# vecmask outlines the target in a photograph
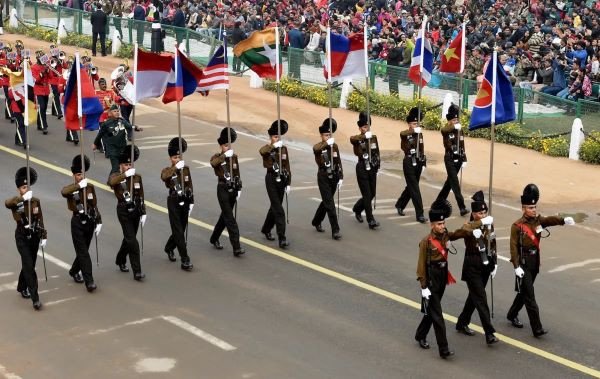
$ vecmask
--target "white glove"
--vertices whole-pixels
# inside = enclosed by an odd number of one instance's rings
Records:
[[[461,167],[463,168],[463,169],[467,167],[467,162],[465,162],[467,161],[463,162]]]
[[[194,204],[189,204],[188,218],[191,214],[194,206]]]
[[[337,184],[339,190],[340,188],[341,190],[341,188],[343,184],[343,180],[341,179],[340,179]]]
[[[493,271],[491,273],[491,278],[494,279],[497,273],[498,266],[497,263],[494,267]]]
[[[135,168],[131,168],[129,169],[125,172],[125,176],[127,177],[131,177],[131,176],[135,175]]]
[[[455,130],[460,130],[462,127],[463,126],[459,123],[458,123],[454,125]]]
[[[184,168],[185,164],[186,163],[182,160],[181,160],[179,161],[175,164],[175,167],[180,170]]]
[[[283,146],[283,142],[282,141],[278,141],[274,143],[271,145],[275,148],[279,148]]]
[[[22,196],[25,201],[31,200],[32,196],[32,191],[30,190],[28,191]]]
[[[99,235],[102,228],[102,224],[97,224],[95,229],[95,233],[96,237]]]
[[[431,290],[430,292],[429,288],[423,288],[425,289],[421,289],[422,295],[423,298],[428,299],[429,299],[431,295]]]
[[[45,246],[46,248],[47,243],[47,239],[42,239],[40,243],[40,247],[44,248]]]
[[[335,142],[333,137],[329,137],[331,138],[327,139],[327,141],[326,141],[329,146],[332,146],[334,143]]]
[[[242,191],[241,190],[237,192],[236,200],[239,200],[241,196]]]
[[[422,130],[422,128],[420,127],[415,127],[413,130],[415,133],[420,134]]]
[[[371,139],[372,137],[372,133],[369,131],[368,130],[365,134],[366,139]]]
[[[524,271],[520,266],[515,269],[515,275],[520,278],[522,278],[524,275]]]
[[[289,185],[285,187],[285,193],[288,194],[289,194],[289,193],[291,189],[291,185],[290,187]]]
[[[142,227],[144,227],[147,217],[147,215],[142,215],[140,218],[140,223]]]
[[[230,149],[228,150],[224,153],[225,157],[229,158],[232,157],[234,152],[233,149]]]
[[[575,225],[575,222],[573,218],[569,216],[570,217],[565,217],[564,220],[565,225]]]
[[[493,222],[493,217],[491,216],[487,216],[481,219],[482,224],[488,226],[486,225],[491,225]]]
[[[479,229],[474,229],[472,233],[475,238],[478,239],[482,236],[482,231]]]
[[[80,188],[82,189],[86,187],[88,183],[86,178],[83,179],[78,183]]]

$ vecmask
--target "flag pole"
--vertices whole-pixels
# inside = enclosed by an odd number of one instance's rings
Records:
[[[277,20],[276,22],[275,29],[276,51],[276,63],[275,67],[276,75],[277,99],[277,130],[279,139],[281,142],[281,120],[280,97],[280,64],[279,66],[280,58],[280,46],[279,25]],[[278,157],[279,171],[277,172],[277,176],[276,181],[281,182],[282,159],[282,148],[281,145],[278,149]]]
[[[419,74],[418,97],[418,117],[417,124],[420,129],[421,126],[422,100],[422,77],[424,62],[424,56],[425,34],[425,30],[427,22],[427,18],[426,14],[423,18],[423,22],[421,30],[421,34],[420,57],[421,61],[419,67]],[[417,141],[417,145],[416,152],[418,158],[420,155],[420,143],[422,139],[422,134],[422,132]]]
[[[327,85],[329,101],[328,105],[329,109],[328,108],[329,122],[329,129],[331,134],[333,134],[332,123],[332,88],[331,84],[332,80],[331,73],[332,69],[331,64],[331,29],[328,25],[327,30],[326,44],[327,54]]]
[[[490,137],[491,141],[490,156],[490,165],[489,188],[489,202],[488,211],[490,216],[492,214],[492,210],[493,202],[492,204],[493,186],[494,148],[495,136],[495,127],[496,97],[497,75],[497,51],[494,50],[492,60],[493,67],[492,84],[492,94],[491,117],[491,124]]]
[[[78,50],[76,51],[75,56],[75,67],[77,91],[77,111],[79,124],[80,142],[80,158],[83,176],[85,180],[85,172],[84,153],[83,149],[84,143],[82,114],[82,100],[81,77],[80,58]],[[84,198],[83,202],[84,206],[84,211],[87,215],[87,190],[88,189],[84,188]]]
[[[460,116],[462,112],[463,107],[462,106],[464,87],[464,72],[466,53],[466,22],[463,22],[462,26],[461,49],[460,67],[459,76],[459,95],[458,93],[459,122],[460,124]],[[463,188],[462,187],[463,168],[461,166],[460,170],[460,174],[459,187]],[[459,140],[460,142],[460,135],[463,131],[459,129],[458,134]]]
[[[364,20],[363,37],[364,58],[365,72],[365,80],[366,86],[365,90],[366,96],[366,101],[367,123],[369,126],[369,132],[371,128],[370,113],[370,101],[369,88],[370,90],[369,81],[369,76],[368,53],[367,30],[366,16]],[[371,159],[371,145],[372,144],[368,143],[368,150],[369,162]]]
[[[133,102],[133,106],[131,120],[131,138],[132,142],[131,147],[131,165],[133,169],[135,166],[134,158],[135,134],[135,113],[137,101],[137,93],[138,55],[138,46],[137,41],[134,45],[134,70],[133,77],[134,75],[134,80]],[[133,183],[134,181],[132,177],[130,184],[130,194],[134,195],[133,194]]]
[[[180,158],[181,162],[184,160],[183,155],[183,149],[181,125],[180,97],[177,93],[180,89],[177,87],[181,73],[179,71],[180,66],[181,62],[180,59],[180,55],[179,44],[176,44],[175,59],[175,76],[177,107],[177,113],[178,139],[178,146]],[[181,168],[180,173],[182,189],[185,190],[184,185],[184,170]],[[181,88],[182,93],[184,88]],[[183,98],[183,92],[181,95]]]
[[[24,121],[26,140],[26,173],[27,183],[29,190],[31,190],[30,179],[30,145],[29,122],[29,97],[28,72],[28,60],[24,58],[23,63],[23,72],[24,94],[24,110],[25,114]],[[29,230],[31,230],[31,198],[28,201],[28,216]]]
[[[231,143],[231,131],[230,124],[231,126],[230,117],[230,105],[229,86],[225,89],[226,97],[226,110],[227,130],[227,134],[228,144],[230,149],[232,148]],[[223,35],[224,35],[224,59],[228,68],[228,57],[226,45],[226,30]],[[230,178],[233,179],[233,154],[229,159]],[[236,202],[236,210],[237,208],[237,200]],[[236,215],[237,217],[237,210]]]

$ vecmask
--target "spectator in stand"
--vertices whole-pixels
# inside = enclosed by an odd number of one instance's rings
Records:
[[[95,3],[94,5],[95,11],[91,14],[90,20],[92,27],[92,56],[96,57],[96,51],[98,39],[99,36],[101,48],[101,55],[106,57],[106,29],[108,20],[107,15],[103,12],[102,8],[99,3]]]
[[[234,25],[234,30],[233,28],[231,39],[233,47],[245,39],[246,39],[246,34],[241,28],[241,21],[236,21]],[[234,55],[233,60],[233,71],[237,73],[241,71],[241,62],[240,58]]]
[[[388,86],[390,95],[397,95],[399,91],[398,86],[398,82],[400,75],[399,65],[402,58],[402,48],[404,47],[405,41],[401,41],[397,43],[391,38],[391,47],[388,52],[387,59],[387,71],[389,78]]]
[[[172,25],[177,28],[182,28],[180,29],[176,29],[175,33],[176,37],[177,44],[180,45],[182,41],[185,34],[184,27],[185,29],[185,18],[184,11],[180,7],[179,3],[174,2],[170,4],[174,10]]]
[[[138,22],[136,23],[137,35],[137,42],[140,47],[143,47],[144,35],[144,23],[146,16],[146,11],[143,5],[143,0],[138,0],[138,2],[135,6],[133,10],[133,19]]]
[[[299,81],[301,80],[300,69],[303,58],[304,41],[304,37],[300,29],[301,22],[294,22],[294,27],[290,30],[288,34],[289,44],[292,49],[290,52],[289,72],[291,77]]]

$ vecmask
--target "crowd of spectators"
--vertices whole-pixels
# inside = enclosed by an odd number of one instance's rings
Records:
[[[317,53],[324,50],[326,24],[335,32],[347,34],[363,31],[363,22],[367,22],[370,59],[385,62],[389,66],[409,67],[413,48],[424,15],[428,15],[427,35],[431,42],[437,67],[446,48],[465,22],[467,31],[467,57],[465,78],[477,79],[494,48],[498,51],[500,60],[514,85],[539,90],[545,93],[575,100],[590,96],[592,92],[592,82],[600,80],[600,0],[457,0],[453,2],[444,0],[192,0],[102,0],[98,1],[106,13],[122,17],[131,17],[137,12],[136,18],[189,28],[207,36],[220,38],[223,29],[235,35],[235,44],[254,31],[278,24],[287,30],[285,44],[305,51],[299,56],[302,64],[321,64]],[[93,3],[80,0],[62,0],[64,5],[84,9]],[[300,67],[290,67],[290,74],[299,79]]]

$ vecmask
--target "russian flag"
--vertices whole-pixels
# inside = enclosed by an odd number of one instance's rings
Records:
[[[202,70],[177,49],[171,70],[171,74],[168,79],[166,89],[163,96],[162,101],[165,104],[175,101],[182,101],[184,97],[194,93],[203,74]]]
[[[146,52],[138,48],[135,50],[133,83],[127,82],[122,93],[123,97],[131,104],[135,105],[142,100],[148,98],[154,98],[162,96],[165,91],[171,72],[173,64],[173,56],[169,54],[161,54]]]
[[[363,77],[367,75],[364,62],[365,51],[364,46],[364,33],[359,33],[353,34],[348,37],[328,31],[329,38],[330,54],[328,51],[331,68],[331,80],[336,80],[358,76]],[[324,74],[326,79],[328,79],[328,67],[327,63],[324,67]]]
[[[79,119],[82,118],[82,126],[87,130],[97,130],[99,127],[99,119],[104,110],[102,105],[97,96],[91,80],[86,69],[80,64],[79,53],[76,53],[76,61],[73,67],[79,67],[79,72],[72,68],[67,82],[63,102],[65,125],[66,129],[74,131],[80,130]]]
[[[423,87],[431,80],[433,68],[433,54],[430,42],[425,37],[425,27],[427,22],[427,18],[425,15],[421,30],[416,42],[408,75],[409,79],[418,86]]]

